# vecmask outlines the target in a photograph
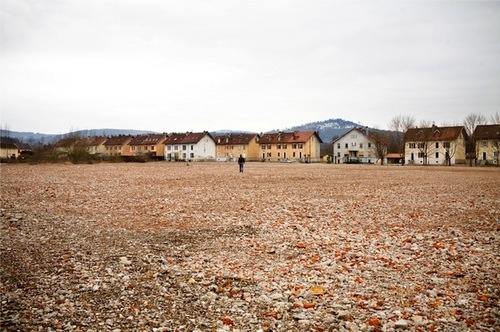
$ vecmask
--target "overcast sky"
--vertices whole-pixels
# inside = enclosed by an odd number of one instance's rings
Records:
[[[58,134],[74,130],[106,128],[151,130],[160,132],[232,129],[260,132],[339,117],[369,126],[384,128],[395,115],[410,115],[417,119],[450,124],[460,123],[468,113],[478,113],[488,116],[500,111],[500,2],[460,1],[282,1],[266,0],[258,1],[49,0],[1,0],[1,124],[4,129]]]

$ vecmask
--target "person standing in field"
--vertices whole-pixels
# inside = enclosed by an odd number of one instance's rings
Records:
[[[238,159],[239,168],[239,172],[242,173],[243,173],[243,168],[245,163],[245,159],[241,154]]]

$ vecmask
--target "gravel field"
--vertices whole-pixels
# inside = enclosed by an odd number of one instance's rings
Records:
[[[179,163],[153,162],[140,164],[51,165],[1,165],[0,326],[1,331],[409,331],[500,331],[500,168],[246,163],[245,173],[239,174],[237,163]]]

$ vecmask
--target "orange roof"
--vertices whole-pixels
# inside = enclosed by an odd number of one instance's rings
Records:
[[[78,139],[77,145],[80,146],[98,146],[105,143],[107,139],[106,137],[86,137],[88,138],[83,138],[79,140]]]
[[[164,134],[151,134],[149,135],[141,135],[134,138],[132,140],[129,144],[130,145],[154,145],[163,143],[165,141],[166,135]]]
[[[114,136],[109,138],[104,144],[106,146],[118,145],[122,145],[126,143],[128,139],[129,140],[132,139],[132,136],[126,135],[120,135],[118,136]]]
[[[308,141],[314,134],[320,143],[322,143],[322,141],[318,134],[314,131],[296,131],[294,132],[289,132],[267,133],[262,135],[259,141],[260,144],[266,144],[289,143],[304,143]]]

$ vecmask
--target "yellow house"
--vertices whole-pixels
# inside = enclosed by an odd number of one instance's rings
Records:
[[[115,136],[108,138],[104,144],[105,148],[105,155],[110,156],[119,156],[123,154],[125,155],[130,152],[130,147],[129,143],[132,141],[132,136],[126,135],[118,135],[120,136]]]
[[[495,124],[493,125],[478,125],[474,131],[474,135],[476,146],[476,154],[478,161],[485,164],[489,164],[500,165],[499,161],[500,145],[500,124]]]
[[[289,132],[267,133],[262,135],[259,140],[260,150],[260,156],[262,160],[271,161],[284,161],[313,162],[321,162],[320,153],[320,145],[322,141],[317,132],[313,131],[296,131],[294,132]]]
[[[0,137],[0,159],[16,159],[23,155],[32,154],[32,149],[30,145],[25,143],[22,143],[15,139],[8,137]]]
[[[166,134],[151,134],[149,135],[141,135],[134,138],[130,141],[129,146],[129,152],[125,154],[122,153],[122,155],[133,156],[143,155],[147,155],[155,159],[164,159],[164,143],[166,139]]]
[[[105,147],[104,143],[106,142],[107,138],[105,137],[86,137],[88,138],[83,138],[79,140],[76,144],[78,146],[85,147],[91,155],[95,155],[104,154],[105,152]]]
[[[221,161],[236,161],[241,154],[248,161],[256,161],[260,159],[260,155],[259,136],[254,133],[242,133],[238,134],[232,133],[227,133],[229,134],[216,136],[214,138],[216,145],[216,160]]]

